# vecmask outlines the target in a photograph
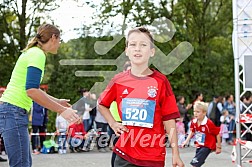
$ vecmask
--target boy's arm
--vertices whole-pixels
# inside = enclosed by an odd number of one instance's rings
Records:
[[[191,131],[193,130],[191,129],[189,134],[186,139],[183,143],[182,146],[183,147],[188,144],[190,139],[191,139],[194,134],[195,133]]]
[[[216,137],[217,139],[216,150],[216,154],[222,153],[221,152],[221,137],[219,133]]]
[[[164,121],[163,120],[164,127],[165,125],[166,132],[168,135],[168,137],[170,141],[172,150],[172,155],[173,153],[172,158],[173,164],[171,165],[176,166],[183,167],[184,165],[181,159],[180,158],[178,146],[178,141],[176,127],[175,119],[170,119],[172,120]]]
[[[121,136],[119,135],[125,132],[128,132],[128,129],[120,123],[116,122],[116,121],[113,117],[109,109],[106,107],[102,105],[98,105],[98,109],[103,116],[106,120],[111,128],[112,128],[117,136]]]

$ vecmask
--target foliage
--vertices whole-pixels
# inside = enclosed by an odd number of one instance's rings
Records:
[[[183,94],[190,97],[191,100],[195,92],[201,91],[205,95],[207,100],[211,100],[212,95],[225,95],[228,93],[234,93],[234,85],[233,74],[234,74],[231,38],[232,30],[232,13],[231,2],[227,0],[217,1],[218,0],[196,1],[197,0],[188,1],[184,0],[175,5],[174,15],[175,17],[174,21],[177,27],[179,37],[179,40],[188,40],[194,47],[194,52],[171,76],[171,80],[173,84],[176,94]],[[178,15],[184,16],[185,20],[181,19]],[[181,14],[181,10],[176,10],[176,8],[185,10]]]

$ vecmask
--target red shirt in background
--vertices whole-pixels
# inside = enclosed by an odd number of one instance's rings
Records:
[[[86,132],[85,132],[83,123],[82,122],[80,123],[75,123],[69,126],[68,131],[69,134],[70,132],[72,139],[73,137],[76,138],[83,138],[85,136]]]
[[[191,126],[190,127],[193,133],[194,131],[196,139],[196,141],[195,142],[197,147],[203,147],[203,146],[208,148],[212,150],[215,150],[216,148],[216,137],[219,133],[220,132],[220,128],[214,125],[214,123],[209,119],[205,116],[205,117],[200,126],[198,126],[197,119],[193,119],[191,122]]]

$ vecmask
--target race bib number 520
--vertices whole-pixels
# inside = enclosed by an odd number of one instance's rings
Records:
[[[124,98],[122,101],[122,124],[124,125],[137,126],[151,128],[153,127],[153,123],[155,110],[156,103],[154,100],[150,100],[133,98]]]

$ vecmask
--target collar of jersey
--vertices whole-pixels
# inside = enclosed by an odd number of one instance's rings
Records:
[[[205,125],[206,124],[208,119],[206,115],[201,123],[201,125]],[[197,123],[197,119],[195,119],[197,118],[193,119],[193,123]]]

